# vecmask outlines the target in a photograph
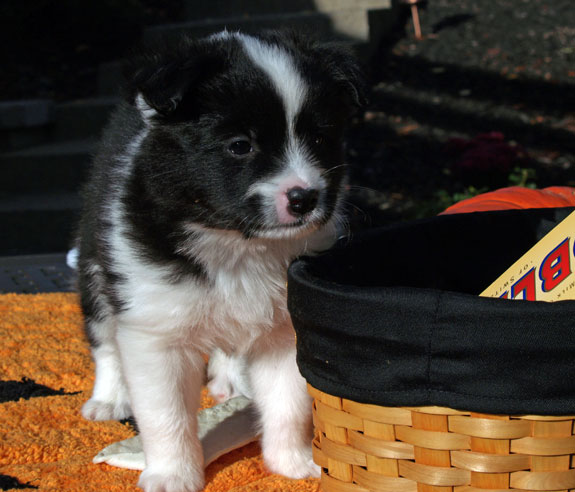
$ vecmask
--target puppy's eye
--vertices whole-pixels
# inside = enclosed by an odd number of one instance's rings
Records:
[[[314,143],[316,146],[320,146],[324,144],[325,140],[323,136],[316,136],[314,139]]]
[[[228,149],[230,153],[236,156],[244,156],[254,151],[251,142],[244,139],[240,139],[233,142],[229,145]]]

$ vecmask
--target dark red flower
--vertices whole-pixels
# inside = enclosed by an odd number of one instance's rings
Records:
[[[518,146],[505,141],[504,135],[498,131],[481,134],[470,140],[459,138],[452,138],[447,142],[444,150],[451,161],[451,169],[455,177],[467,183],[476,184],[482,184],[495,183],[501,179],[507,177],[514,167],[519,166],[519,161],[525,158],[525,152]]]

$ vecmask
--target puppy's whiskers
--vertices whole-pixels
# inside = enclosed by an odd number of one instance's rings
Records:
[[[320,176],[323,177],[325,177],[332,172],[340,168],[344,168],[348,167],[348,165],[344,163],[344,164],[337,165],[327,169],[328,170],[323,171]]]
[[[377,193],[379,193],[379,191],[374,188],[372,188],[360,185],[349,185],[349,190],[352,191],[356,191],[354,190],[361,191],[367,191]]]

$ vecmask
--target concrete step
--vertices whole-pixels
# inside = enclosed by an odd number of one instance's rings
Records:
[[[57,143],[33,147],[0,155],[0,193],[16,193],[21,192],[30,193],[54,191],[76,191],[86,177],[89,163],[96,148],[96,141],[88,139]]]
[[[397,7],[392,8],[392,0],[356,0],[352,3],[347,0],[313,0],[317,11],[330,18],[333,30],[340,36],[364,43],[368,43],[376,48],[382,35],[389,27],[389,18],[397,16]]]
[[[45,99],[35,99],[31,100],[19,100],[0,102],[0,130],[43,126],[52,122],[54,118],[54,105],[53,101]]]
[[[0,256],[43,253],[58,251],[64,251],[70,247],[74,230],[80,213],[80,206],[81,202],[78,193],[67,192],[59,193],[29,193],[0,195],[0,228],[2,240],[0,240]]]
[[[0,213],[7,213],[19,211],[55,211],[64,210],[79,211],[81,204],[80,194],[78,191],[68,192],[55,192],[26,193],[8,193],[0,194]]]
[[[241,17],[230,17],[187,22],[150,27],[144,31],[144,41],[154,41],[182,34],[186,34],[192,37],[203,37],[226,29],[230,31],[254,32],[264,29],[290,28],[314,33],[317,37],[334,37],[331,19],[328,15],[316,12],[291,12],[293,13],[257,15]]]
[[[546,123],[545,116],[540,109],[520,108],[503,104],[499,101],[491,100],[485,97],[475,98],[473,93],[464,89],[452,93],[446,92],[440,87],[426,89],[412,86],[401,81],[388,80],[377,85],[373,92],[372,98],[373,108],[386,119],[401,116],[407,118],[429,128],[437,127],[444,130],[455,131],[463,136],[470,136],[493,131],[500,131],[510,140],[515,140],[525,146],[536,149],[553,149],[571,153],[575,153],[575,133]]]
[[[74,230],[79,216],[81,201],[78,192],[46,192],[44,193],[25,193],[19,194],[13,193],[0,195],[0,229],[1,233],[0,248],[0,256],[62,251],[70,247]]]
[[[120,60],[116,60],[100,64],[98,68],[97,81],[98,93],[101,97],[108,98],[118,98],[120,93],[123,82],[123,77],[122,70],[123,62]]]
[[[189,21],[233,17],[240,17],[259,14],[259,15],[304,12],[310,12],[315,10],[315,5],[313,0],[291,0],[287,2],[283,0],[213,0],[208,2],[200,0],[184,0],[184,18]]]
[[[50,252],[64,251],[70,247],[73,235],[80,212],[81,201],[78,192],[46,192],[44,193],[25,193],[19,194],[13,193],[0,195],[0,229],[1,233],[0,248],[0,256],[43,253]]]
[[[114,108],[119,101],[118,97],[109,96],[78,100],[58,104],[49,100],[11,101],[4,103],[0,103],[0,150],[8,151],[16,151],[46,144],[73,140],[98,139]]]
[[[59,210],[40,210],[0,211],[0,256],[27,254],[34,254],[63,251],[71,247],[79,214],[77,209],[63,209]]]
[[[216,0],[209,2],[194,0],[186,0],[184,7],[184,13],[186,21],[198,21],[236,18],[240,19],[255,18],[262,16],[291,16],[301,14],[307,15],[314,14],[326,15],[333,21],[333,26],[340,34],[364,41],[369,39],[368,12],[377,10],[388,9],[392,7],[392,0],[355,0],[351,2],[347,0],[292,0],[288,3],[284,0]]]
[[[112,112],[120,99],[116,97],[98,97],[100,98],[83,99],[57,105],[55,111],[55,121],[52,131],[52,136],[54,140],[59,142],[72,140],[87,139],[98,139]]]
[[[50,137],[50,126],[55,122],[55,105],[53,101],[45,99],[34,99],[30,100],[17,100],[0,102],[0,150],[17,149],[35,145],[39,145],[48,141]]]

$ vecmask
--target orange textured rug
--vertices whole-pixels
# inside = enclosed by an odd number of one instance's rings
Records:
[[[44,491],[138,491],[136,484],[139,472],[93,464],[92,459],[102,448],[116,441],[130,437],[135,434],[130,425],[117,422],[88,422],[80,416],[81,405],[89,397],[93,382],[93,365],[83,333],[81,314],[76,296],[72,294],[0,295],[0,397],[0,479],[0,490],[33,489]],[[297,492],[316,492],[320,490],[319,479],[291,480],[266,472],[258,445],[254,443],[224,456],[209,466],[206,472],[206,492],[290,491]],[[10,401],[10,394],[20,394],[23,387],[27,387],[30,398]],[[204,407],[212,405],[212,401],[204,390],[202,402]]]

